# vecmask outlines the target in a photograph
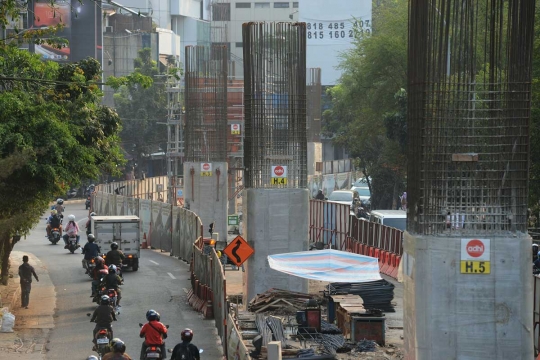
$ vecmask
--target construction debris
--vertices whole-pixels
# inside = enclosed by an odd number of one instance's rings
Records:
[[[361,283],[333,283],[329,285],[330,294],[355,294],[360,296],[363,300],[363,304],[364,308],[369,310],[374,309],[378,309],[387,312],[395,312],[393,305],[391,303],[394,297],[394,285],[384,280]]]
[[[272,288],[264,293],[258,295],[249,302],[248,310],[255,313],[268,312],[283,309],[289,309],[292,311],[303,309],[305,308],[307,300],[313,298],[308,294]]]

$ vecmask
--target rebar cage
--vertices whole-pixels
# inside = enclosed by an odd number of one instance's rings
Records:
[[[245,122],[244,158],[245,172],[245,188],[285,187],[292,188],[305,188],[307,184],[307,140],[306,115],[306,23],[243,23],[244,90]],[[273,170],[280,169],[280,173]]]
[[[187,46],[185,54],[185,103],[186,109],[185,132],[185,144],[186,148],[185,159],[189,162],[197,162],[226,161],[227,155],[227,66],[228,50],[225,46],[214,45],[209,48],[202,46]]]
[[[535,4],[533,0],[410,0],[408,68],[409,80],[408,109],[408,232],[429,235],[497,234],[501,235],[526,231],[529,151],[529,127],[531,92],[531,67]]]

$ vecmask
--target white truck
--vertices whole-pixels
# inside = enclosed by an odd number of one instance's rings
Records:
[[[131,267],[133,271],[137,271],[139,267],[140,249],[140,219],[136,216],[92,216],[91,227],[92,233],[96,238],[95,242],[99,246],[101,255],[104,255],[111,250],[110,246],[114,241],[119,245],[119,249],[124,253],[125,257],[123,265],[127,267]]]

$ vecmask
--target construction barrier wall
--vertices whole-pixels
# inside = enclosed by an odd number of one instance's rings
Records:
[[[91,198],[92,210],[101,216],[122,215],[137,215],[140,220],[141,243],[145,243],[149,247],[169,252],[174,256],[189,262],[190,266],[192,288],[188,294],[188,301],[194,309],[204,314],[206,318],[214,318],[216,327],[222,342],[224,352],[227,357],[227,322],[228,308],[225,272],[221,262],[213,248],[204,249],[203,240],[203,225],[201,219],[193,212],[183,208],[159,201],[148,199],[148,193],[139,189],[155,189],[158,184],[163,184],[162,179],[147,178],[149,179],[128,181],[97,186]],[[115,190],[125,185],[130,196],[124,196],[116,194]],[[133,184],[138,181],[139,191]],[[133,185],[130,189],[129,184]]]
[[[340,204],[317,200],[310,200],[309,233],[310,242],[321,242],[326,247],[330,247],[354,253],[378,258],[381,272],[396,279],[398,278],[398,271],[403,251],[402,243],[403,231],[390,227],[360,219],[350,213],[350,205]]]
[[[109,194],[113,194],[142,199],[154,200],[168,202],[168,176],[161,176],[159,177],[154,177],[135,180],[127,180],[105,184],[101,184],[96,187],[96,191],[101,191]]]
[[[322,175],[312,175],[308,176],[308,188],[310,192],[310,197],[314,199],[320,189],[324,194],[327,198],[334,190],[350,189],[354,180],[362,177],[362,172],[342,170],[347,168],[345,165],[337,167],[337,165],[332,169],[341,171],[335,173]],[[343,164],[347,164],[344,161],[343,159]]]
[[[540,352],[540,275],[534,275],[533,278],[534,283],[533,286],[534,293],[533,310],[533,331],[534,353],[536,357]]]

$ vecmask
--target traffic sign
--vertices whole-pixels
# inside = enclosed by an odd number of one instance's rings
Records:
[[[223,252],[236,266],[241,266],[248,258],[254,254],[254,250],[241,236],[237,236],[232,242],[227,245]]]
[[[231,134],[234,135],[239,135],[240,133],[240,124],[231,124]]]
[[[201,163],[201,176],[212,176],[212,163]]]
[[[228,215],[228,225],[231,226],[238,225],[239,223],[239,219],[238,215]]]

